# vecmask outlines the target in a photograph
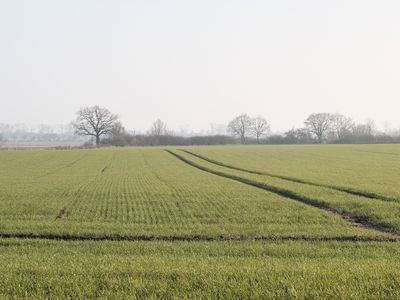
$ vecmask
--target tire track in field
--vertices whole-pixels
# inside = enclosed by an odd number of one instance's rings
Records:
[[[98,181],[98,180],[111,165],[116,155],[115,151],[112,156],[108,161],[103,167],[98,174],[94,175],[93,177],[89,177],[85,180],[79,184],[75,186],[74,190],[70,196],[70,200],[65,206],[61,208],[58,214],[55,218],[54,221],[56,221],[64,218],[70,214],[76,206],[78,206],[81,201],[81,199],[80,194],[89,186]],[[80,158],[83,159],[84,157]],[[75,161],[74,164],[76,163]]]
[[[79,196],[82,192],[83,191],[97,179],[99,175],[94,175],[96,176],[85,178],[87,179],[77,185],[73,188],[73,191],[70,196],[70,200],[68,202],[65,206],[61,208],[58,214],[55,218],[55,221],[62,219],[68,216],[74,208],[80,201],[80,197]]]
[[[240,235],[223,235],[211,236],[201,235],[179,236],[160,236],[142,235],[134,236],[113,234],[107,235],[84,235],[54,234],[7,233],[0,233],[0,239],[29,239],[63,241],[116,241],[139,242],[224,242],[247,241],[258,242],[256,241],[275,242],[293,241],[316,242],[382,242],[386,243],[388,242],[395,243],[400,242],[400,239],[396,237],[372,236],[335,236],[331,237],[301,236],[255,236],[255,237]]]
[[[186,220],[182,223],[179,217],[176,216],[176,212],[170,211],[170,206],[173,206],[173,210],[178,210],[180,214],[191,219],[190,223],[195,224],[200,224],[200,221],[197,215],[197,211],[203,211],[207,212],[208,209],[214,209],[218,213],[218,217],[226,217],[226,211],[217,203],[219,202],[211,201],[206,208],[201,201],[193,201],[191,202],[195,209],[185,209],[185,203],[188,199],[184,196],[186,189],[191,187],[187,186],[183,186],[181,181],[178,185],[175,181],[175,184],[165,179],[159,172],[156,162],[154,168],[147,159],[143,151],[141,152],[142,158],[147,168],[158,181],[166,187],[171,194],[176,200],[174,204],[166,205],[163,209],[169,217],[169,221],[175,224],[175,225],[182,224],[188,225],[188,221]]]
[[[341,192],[347,193],[356,196],[358,196],[376,200],[399,203],[399,201],[394,198],[392,198],[381,195],[375,193],[358,190],[350,188],[336,186],[317,183],[300,179],[281,175],[272,174],[272,173],[256,171],[248,169],[238,167],[220,162],[184,149],[179,149],[179,150],[203,160],[216,165],[239,171],[245,172],[250,174],[261,175],[297,183],[314,186],[327,188]]]
[[[80,157],[65,165],[61,167],[46,173],[42,175],[37,177],[38,179],[46,177],[50,175],[53,175],[57,173],[58,172],[71,167],[78,163],[79,161],[83,160],[86,156],[87,154],[85,153]]]
[[[389,152],[373,151],[366,150],[355,149],[351,151],[354,151],[366,153],[380,154],[389,155],[396,156],[400,156],[400,153]]]
[[[353,215],[327,206],[326,204],[318,200],[298,195],[294,192],[289,190],[276,187],[271,185],[258,183],[248,179],[218,171],[200,165],[170,150],[164,149],[167,152],[176,158],[189,165],[202,171],[242,183],[254,187],[276,194],[285,198],[297,201],[316,208],[339,217],[356,227],[373,230],[382,233],[391,233],[395,238],[399,237],[398,232],[393,232],[392,228],[385,226],[371,223],[367,218]]]
[[[102,174],[108,170],[111,166],[113,162],[113,160],[114,160],[117,153],[115,150],[112,156],[108,162],[101,170],[101,174]]]

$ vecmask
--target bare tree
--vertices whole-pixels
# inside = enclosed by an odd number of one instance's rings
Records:
[[[318,113],[316,114],[311,114],[307,119],[305,122],[305,126],[306,124],[308,130],[317,137],[318,143],[322,143],[324,138],[331,128],[332,126],[332,115],[328,113]]]
[[[352,119],[341,114],[337,113],[333,115],[332,116],[332,128],[331,128],[339,141],[344,141],[345,137],[351,134],[351,131],[354,126],[354,123]]]
[[[375,142],[375,137],[377,132],[375,123],[372,119],[368,119],[365,123],[357,124],[353,127],[353,129],[352,133],[356,143],[371,143]]]
[[[374,136],[375,135],[377,131],[377,127],[374,120],[372,119],[367,119],[365,122],[365,127],[366,125],[367,132],[370,136]]]
[[[118,120],[118,116],[112,113],[107,109],[96,106],[87,107],[80,109],[77,113],[77,119],[73,124],[76,134],[82,135],[91,136],[95,137],[96,141],[96,145],[99,145],[101,136],[111,133],[116,126],[121,124]]]
[[[254,135],[256,136],[257,144],[259,144],[260,137],[261,137],[270,131],[270,126],[268,122],[261,116],[258,116],[252,120],[252,122],[251,129]]]
[[[167,125],[162,120],[158,119],[157,120],[153,122],[152,127],[150,130],[150,135],[155,136],[159,136],[168,135]]]
[[[253,123],[251,118],[246,114],[243,114],[233,119],[228,125],[228,131],[232,133],[234,135],[240,137],[241,143],[245,144],[246,140],[246,136],[248,135],[251,130],[252,126]]]

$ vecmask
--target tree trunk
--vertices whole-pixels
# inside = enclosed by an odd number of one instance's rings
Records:
[[[99,146],[100,142],[100,137],[98,134],[96,137],[96,146]]]

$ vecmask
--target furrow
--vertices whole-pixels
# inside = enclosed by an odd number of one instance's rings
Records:
[[[350,223],[354,226],[370,229],[383,233],[390,233],[397,237],[397,233],[394,233],[392,228],[381,225],[371,224],[368,219],[346,213],[333,208],[329,207],[324,203],[318,200],[300,195],[292,191],[263,183],[256,182],[245,178],[215,170],[205,167],[185,158],[182,156],[172,151],[166,149],[164,150],[178,159],[187,164],[200,170],[222,177],[226,178],[251,186],[267,191],[292,200],[298,201],[339,217]]]
[[[40,179],[46,177],[50,175],[53,175],[65,169],[70,168],[85,158],[86,154],[83,154],[82,156],[72,161],[61,167],[57,168],[56,169],[42,175],[37,177],[37,179]]]
[[[221,162],[192,152],[184,149],[179,149],[179,150],[203,160],[213,164],[235,170],[257,175],[267,176],[297,183],[314,186],[327,188],[341,192],[353,195],[381,201],[394,202],[398,203],[397,199],[392,198],[381,195],[375,193],[357,190],[353,189],[354,188],[340,187],[331,185],[327,185],[308,181],[296,178],[286,176],[278,175],[266,172],[262,172],[243,168],[238,167]]]
[[[45,240],[68,241],[130,241],[135,242],[139,241],[156,242],[160,241],[171,242],[202,242],[247,241],[268,241],[272,242],[287,241],[298,241],[321,242],[329,241],[344,242],[400,242],[400,239],[395,237],[369,236],[342,236],[326,237],[304,236],[264,236],[252,237],[240,235],[227,235],[211,236],[201,235],[179,236],[163,236],[141,235],[136,236],[122,235],[66,235],[46,234],[0,233],[0,239],[36,239]]]

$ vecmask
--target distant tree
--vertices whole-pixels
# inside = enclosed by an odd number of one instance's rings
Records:
[[[318,143],[321,144],[323,141],[327,133],[331,130],[332,124],[332,114],[326,113],[319,113],[315,114],[312,114],[306,119],[305,124],[310,133],[314,134],[317,138]]]
[[[372,136],[374,136],[375,135],[377,131],[377,127],[374,120],[372,119],[367,119],[364,125],[365,125],[367,133]]]
[[[117,122],[110,132],[108,133],[106,138],[102,139],[101,143],[104,144],[108,144],[116,146],[124,146],[128,145],[130,136],[129,135],[126,131],[121,122]]]
[[[233,144],[234,142],[234,138],[229,136],[223,135],[212,135],[208,136],[197,136],[189,137],[188,140],[188,144],[191,145],[214,145]]]
[[[352,133],[356,143],[373,143],[375,140],[376,131],[376,127],[375,123],[372,119],[368,119],[365,123],[355,125],[353,128]]]
[[[93,106],[91,107],[85,107],[81,109],[77,112],[77,117],[73,125],[76,134],[82,135],[91,136],[95,137],[96,145],[99,145],[101,136],[111,133],[116,126],[120,126],[120,124],[118,116],[110,112],[108,109],[97,106]]]
[[[168,135],[167,125],[162,120],[158,119],[155,121],[154,121],[150,130],[150,135],[155,136],[159,136]]]
[[[290,144],[300,144],[311,143],[313,140],[309,131],[307,128],[294,128],[284,133],[284,142]]]
[[[261,116],[257,116],[257,117],[252,119],[251,130],[255,136],[256,138],[257,143],[258,145],[260,141],[260,137],[261,137],[270,131],[270,126],[266,120]]]
[[[233,119],[228,125],[228,131],[234,135],[239,137],[241,141],[242,144],[245,144],[247,135],[251,132],[253,124],[253,122],[251,118],[246,114],[243,114]]]
[[[352,119],[341,114],[337,113],[333,115],[332,116],[332,130],[339,142],[343,142],[345,140],[346,136],[349,136],[354,126],[354,123]]]

